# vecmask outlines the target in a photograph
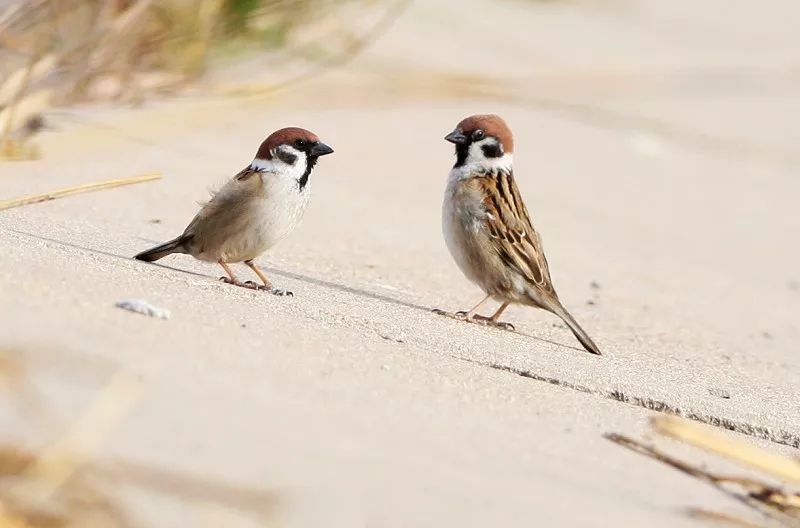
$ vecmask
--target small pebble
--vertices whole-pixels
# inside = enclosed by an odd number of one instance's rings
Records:
[[[727,390],[716,388],[709,388],[708,391],[711,395],[724,399],[730,399],[731,395],[730,394]]]
[[[142,299],[127,299],[115,303],[115,307],[153,317],[168,320],[171,315],[169,310],[153,306],[153,305]]]

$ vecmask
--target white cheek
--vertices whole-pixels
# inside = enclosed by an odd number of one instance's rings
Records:
[[[482,140],[471,144],[469,149],[468,160],[471,161],[482,161],[487,159],[482,149],[482,146],[488,144],[489,138]]]
[[[287,145],[281,145],[275,149],[279,149],[295,157],[295,162],[292,164],[288,164],[281,160],[279,156],[277,156],[277,152],[273,152],[273,171],[279,174],[291,176],[295,179],[299,179],[305,172],[307,167],[307,159],[305,153],[294,148],[294,147]]]
[[[459,179],[472,176],[477,171],[507,170],[511,170],[513,161],[513,156],[509,152],[498,158],[487,158],[484,153],[482,147],[488,144],[498,144],[494,138],[486,138],[470,145],[466,162],[463,166],[453,170],[451,176]]]
[[[297,174],[297,178],[299,178],[305,173],[307,166],[307,159],[304,153],[300,153],[294,165],[294,170]]]

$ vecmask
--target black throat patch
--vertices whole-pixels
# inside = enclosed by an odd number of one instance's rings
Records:
[[[318,160],[318,156],[307,155],[306,169],[304,173],[298,180],[299,190],[303,191],[307,184],[311,173]]]
[[[455,145],[456,154],[457,158],[455,163],[454,168],[462,167],[466,162],[467,158],[469,154],[470,143],[462,144],[460,143]]]

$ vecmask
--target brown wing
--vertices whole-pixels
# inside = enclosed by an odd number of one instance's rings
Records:
[[[533,227],[516,183],[511,172],[500,171],[483,179],[484,197],[483,204],[488,214],[486,224],[490,236],[496,241],[495,248],[501,258],[506,264],[543,290],[555,294],[550,277],[548,265],[544,254],[540,236]]]
[[[258,170],[254,169],[250,166],[248,166],[237,174],[233,179],[237,181],[242,181],[247,180],[258,174],[259,172]]]
[[[194,234],[201,223],[212,224],[216,226],[227,226],[236,227],[234,221],[240,217],[239,208],[248,195],[253,195],[263,192],[263,181],[258,177],[259,171],[247,166],[217,191],[212,193],[212,197],[208,202],[202,203],[202,207],[185,231],[184,235]]]

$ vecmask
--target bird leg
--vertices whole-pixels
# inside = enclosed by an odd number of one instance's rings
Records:
[[[476,313],[480,306],[484,304],[490,297],[490,295],[487,295],[468,312],[460,311],[453,313],[438,309],[433,309],[433,312],[439,315],[444,315],[444,316],[469,322],[476,322]]]
[[[257,285],[251,281],[244,282],[245,287],[250,287],[254,289],[268,291],[273,294],[279,296],[293,296],[293,292],[283,289],[274,288],[271,282],[263,272],[252,260],[243,262],[254,271],[264,285]]]
[[[228,284],[239,286],[246,287],[244,283],[243,283],[238,280],[228,264],[224,261],[221,258],[218,262],[223,268],[229,277],[220,277],[219,281],[220,280]]]
[[[501,315],[509,305],[509,302],[504,302],[490,318],[475,314],[474,319],[479,323],[498,328],[511,331],[515,331],[515,328],[513,324],[505,322],[500,322],[499,319]]]
[[[492,296],[486,295],[483,299],[474,306],[470,311],[466,312],[462,311],[456,312],[455,316],[458,318],[462,318],[468,322],[472,322],[476,319],[476,313],[479,308]],[[477,316],[479,318],[482,316]]]
[[[251,285],[255,289],[268,290],[272,290],[273,286],[271,282],[261,270],[257,266],[252,260],[244,262],[259,278],[262,282],[264,284],[260,286],[248,280],[245,284]]]
[[[509,302],[504,302],[491,317],[487,317],[477,314],[477,310],[492,296],[488,295],[467,312],[461,311],[453,313],[448,312],[438,309],[432,311],[437,314],[456,319],[498,328],[511,331],[515,331],[515,327],[511,323],[501,322],[499,320],[500,316],[510,304]]]

